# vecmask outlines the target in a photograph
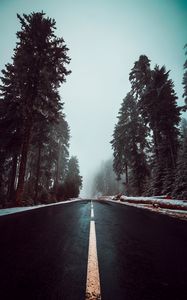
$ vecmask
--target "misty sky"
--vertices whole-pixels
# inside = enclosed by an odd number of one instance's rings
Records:
[[[167,70],[171,70],[170,77],[174,82],[176,91],[179,98],[179,104],[183,104],[182,95],[182,88],[183,66],[185,59],[183,46],[187,43],[187,1],[175,0],[99,0],[92,1],[86,0],[0,0],[0,27],[1,33],[0,56],[0,69],[4,68],[5,63],[11,62],[11,58],[16,41],[16,31],[21,29],[15,13],[29,13],[43,10],[50,17],[55,18],[57,30],[56,35],[64,38],[66,44],[70,50],[68,54],[72,59],[69,67],[72,71],[71,75],[67,77],[67,82],[61,87],[60,92],[65,105],[66,118],[71,128],[71,142],[70,154],[78,156],[81,174],[84,178],[84,187],[81,195],[85,196],[89,186],[88,182],[92,174],[103,160],[110,158],[112,154],[110,143],[118,111],[122,100],[130,89],[128,75],[135,61],[142,54],[147,55],[151,61],[153,68],[155,64],[165,65]]]

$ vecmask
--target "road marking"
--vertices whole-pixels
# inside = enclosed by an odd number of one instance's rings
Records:
[[[94,211],[92,207],[91,210],[91,218],[94,218]]]
[[[90,222],[90,227],[89,244],[88,259],[87,274],[86,293],[86,300],[101,300],[100,283],[99,271],[98,264],[97,250],[96,241],[95,222],[93,219]],[[91,218],[94,218],[94,213],[93,206],[92,204],[91,213]]]

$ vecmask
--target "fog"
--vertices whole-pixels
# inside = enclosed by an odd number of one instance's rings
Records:
[[[65,102],[64,111],[71,130],[70,155],[76,155],[79,160],[81,174],[83,178],[83,188],[81,196],[89,196],[90,184],[94,173],[100,165],[102,160],[106,160],[112,156],[112,152],[110,144],[117,114],[122,100],[130,89],[128,75],[135,61],[142,53],[148,56],[153,66],[157,64],[166,66],[167,70],[171,70],[170,77],[174,82],[176,91],[179,98],[179,104],[182,103],[182,89],[183,65],[185,60],[183,47],[187,42],[186,20],[187,16],[187,2],[178,0],[174,1],[162,0],[153,1],[148,0],[104,1],[68,0],[64,1],[52,0],[34,0],[30,1],[18,0],[12,1],[0,0],[0,27],[2,31],[2,41],[0,47],[1,58],[0,63],[1,70],[10,61],[16,41],[16,32],[19,28],[19,23],[16,17],[16,13],[26,13],[43,10],[50,17],[56,19],[57,35],[64,38],[66,44],[70,50],[68,54],[72,58],[69,68],[73,71],[67,78],[67,82],[59,89],[63,102]]]

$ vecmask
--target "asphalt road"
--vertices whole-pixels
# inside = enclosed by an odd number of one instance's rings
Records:
[[[85,296],[90,216],[90,200],[85,200],[79,202],[67,203],[0,217],[0,299],[5,300],[13,299],[26,300],[84,300]],[[98,259],[99,263],[101,294],[102,300],[187,300],[187,222],[144,210],[111,202],[93,201],[96,229]]]
[[[87,258],[90,215],[90,201],[83,201],[47,207],[6,216],[0,217],[0,300],[7,300],[79,300],[85,298],[85,287],[87,267]]]
[[[138,208],[107,202],[94,202],[94,206],[99,264],[102,300],[187,300],[187,222]]]

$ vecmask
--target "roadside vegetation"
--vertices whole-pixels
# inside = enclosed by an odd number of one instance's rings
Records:
[[[56,24],[55,20],[47,17],[42,13],[36,13],[17,15],[21,28],[17,33],[17,42],[13,53],[12,62],[7,64],[2,72],[0,90],[0,204],[2,207],[11,206],[34,205],[33,204],[54,202],[72,197],[77,197],[82,185],[82,178],[79,173],[79,168],[78,161],[76,157],[69,158],[70,129],[64,111],[64,105],[59,93],[59,87],[66,81],[66,77],[72,72],[66,68],[70,61],[68,54],[68,49],[62,37],[55,36]]]
[[[113,138],[111,142],[114,156],[113,163],[113,168],[119,181],[124,176],[123,185],[123,192],[125,195],[136,196],[169,195],[178,199],[187,199],[187,120],[181,117],[182,112],[186,111],[187,107],[187,59],[184,65],[184,74],[183,81],[184,93],[183,97],[184,101],[184,105],[178,106],[177,101],[178,99],[174,89],[174,85],[165,66],[159,66],[151,67],[149,58],[145,55],[141,55],[132,68],[129,77],[131,89],[122,102],[118,115],[118,120],[113,133]]]
[[[30,205],[60,201],[78,196],[82,187],[82,177],[79,170],[79,163],[77,157],[69,155],[70,137],[70,128],[64,110],[64,103],[61,98],[59,91],[60,86],[66,82],[66,78],[72,72],[66,68],[71,60],[68,54],[68,49],[63,38],[55,36],[56,26],[55,20],[48,17],[42,12],[27,14],[17,15],[21,28],[17,33],[17,42],[13,53],[12,62],[6,64],[2,72],[0,88],[0,207]],[[131,88],[123,100],[117,118],[117,122],[114,129],[111,144],[113,151],[113,158],[103,162],[94,177],[92,188],[92,196],[105,195],[112,195],[121,193],[132,196],[144,196],[167,195],[179,199],[187,199],[187,120],[181,116],[187,109],[187,59],[184,65],[183,87],[184,91],[183,98],[184,104],[179,106],[174,84],[166,67],[157,65],[152,68],[150,59],[145,55],[141,55],[134,65],[130,72],[129,77]]]

